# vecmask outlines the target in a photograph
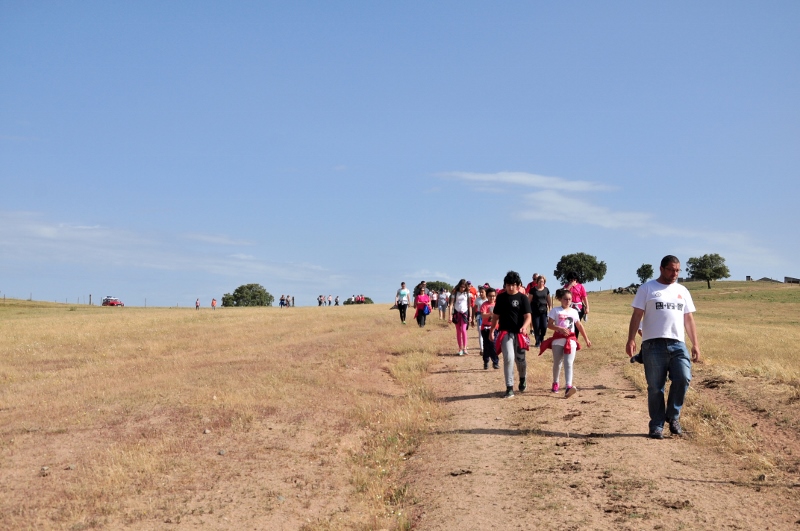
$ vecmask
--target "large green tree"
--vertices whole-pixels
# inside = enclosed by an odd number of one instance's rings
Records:
[[[427,289],[433,291],[439,291],[443,288],[447,290],[448,292],[452,292],[453,286],[443,281],[426,281]]]
[[[650,264],[643,264],[637,269],[636,273],[642,284],[646,282],[653,277],[654,273],[653,266]]]
[[[222,296],[222,306],[227,307],[264,306],[273,306],[274,298],[264,287],[259,284],[248,284],[240,286],[234,290],[233,294],[227,293]]]
[[[566,284],[568,274],[574,272],[578,277],[579,283],[584,283],[603,279],[607,270],[606,262],[598,261],[596,257],[585,253],[575,253],[562,256],[558,263],[554,272],[554,276],[563,284]]]
[[[687,274],[690,278],[707,281],[708,289],[711,289],[710,281],[717,280],[730,277],[730,273],[728,268],[725,264],[725,259],[717,253],[704,255],[698,258],[694,257],[690,258],[686,263],[687,269]]]

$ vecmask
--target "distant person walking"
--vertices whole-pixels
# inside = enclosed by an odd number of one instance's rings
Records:
[[[215,310],[217,305],[217,302],[215,298],[212,298],[211,304],[212,310]]]
[[[545,275],[534,275],[536,278],[536,285],[532,288],[528,290],[528,296],[531,303],[533,328],[535,347],[539,347],[544,339],[548,328],[548,314],[553,306],[553,301],[549,289],[545,286],[546,282]]]
[[[540,275],[537,273],[533,273],[532,277],[532,281],[526,286],[526,292],[529,296],[530,295],[532,290],[535,289],[538,283],[538,279]]]
[[[412,298],[410,290],[406,289],[406,282],[401,282],[401,286],[396,293],[395,302],[400,314],[401,323],[405,325],[406,321],[407,310]],[[337,297],[337,306],[338,304],[338,295]]]
[[[568,289],[572,294],[572,304],[579,314],[580,320],[585,321],[589,311],[589,302],[585,288],[579,281],[578,275],[574,271],[567,274],[567,283],[564,287],[564,289]]]
[[[467,281],[467,284],[470,298],[469,303],[469,307],[470,321],[474,327],[476,323],[476,320],[474,310],[474,304],[477,297],[478,292],[476,287],[472,285],[471,281]]]
[[[425,327],[427,315],[431,312],[429,295],[427,293],[426,282],[422,281],[418,287],[416,297],[415,295],[414,304],[416,309],[415,316],[414,316],[420,328]]]
[[[476,326],[479,332],[478,337],[480,354],[484,351],[483,337],[480,333],[482,321],[481,312],[481,306],[487,301],[486,289],[483,285],[478,288],[478,295],[474,302],[473,311],[473,315],[475,315],[475,320]]]
[[[340,301],[340,297],[337,295],[335,298],[335,306],[339,306]],[[293,301],[293,307],[294,305],[294,299]]]
[[[679,436],[683,433],[679,420],[680,414],[691,377],[691,361],[700,362],[701,356],[693,314],[696,310],[690,292],[676,281],[681,270],[679,258],[668,254],[661,261],[659,278],[646,282],[639,287],[632,303],[633,311],[629,326],[626,353],[630,357],[636,353],[635,337],[641,322],[642,332],[641,352],[648,388],[649,438],[663,439],[663,426],[666,421],[672,434]],[[665,406],[664,398],[667,375],[671,381],[670,389]],[[692,340],[691,359],[685,343],[685,333]]]
[[[439,295],[438,303],[439,319],[442,320],[448,320],[448,311],[450,294],[445,288],[441,288]]]
[[[327,299],[328,305],[329,306],[331,306],[333,301],[333,299],[332,295],[329,294]]]
[[[198,297],[196,300],[196,310],[199,310],[200,306],[200,302]]]
[[[458,356],[462,356],[467,354],[467,332],[470,322],[470,313],[469,304],[471,299],[466,279],[461,279],[454,289],[452,296],[452,321],[455,325],[458,348]]]
[[[482,339],[481,345],[484,365],[484,370],[488,369],[488,363],[491,359],[494,369],[499,369],[499,358],[495,348],[492,325],[492,317],[497,295],[494,288],[489,287],[485,289],[487,300],[480,306],[480,332]]]

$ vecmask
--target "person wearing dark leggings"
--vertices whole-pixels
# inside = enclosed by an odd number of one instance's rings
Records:
[[[549,289],[545,287],[546,279],[544,275],[538,275],[535,287],[527,294],[531,303],[533,331],[535,342],[535,346],[538,347],[544,339],[548,328],[548,314],[553,305]]]
[[[397,290],[395,303],[398,308],[400,313],[400,317],[402,324],[406,324],[406,317],[408,306],[411,300],[411,295],[410,290],[407,289],[405,282],[401,282],[401,288]]]

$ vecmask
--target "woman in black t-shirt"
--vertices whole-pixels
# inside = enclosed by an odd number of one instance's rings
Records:
[[[539,275],[537,279],[537,283],[534,289],[528,291],[528,295],[531,305],[533,329],[533,333],[535,342],[535,347],[539,347],[546,334],[548,325],[547,316],[553,305],[549,289],[545,287],[546,279],[544,275]]]

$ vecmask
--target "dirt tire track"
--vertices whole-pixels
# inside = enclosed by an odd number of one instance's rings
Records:
[[[625,359],[585,355],[576,362],[576,384],[581,391],[569,400],[549,392],[551,356],[529,356],[529,388],[512,399],[502,399],[502,370],[483,370],[480,357],[473,354],[464,357],[443,356],[431,372],[430,383],[452,417],[437,427],[431,441],[420,449],[410,466],[409,477],[418,501],[414,518],[415,528],[428,530],[552,528],[607,529],[800,529],[800,489],[793,487],[798,477],[783,473],[761,482],[736,457],[698,446],[688,438],[668,437],[659,441],[645,438],[648,420],[646,397],[621,375]]]

